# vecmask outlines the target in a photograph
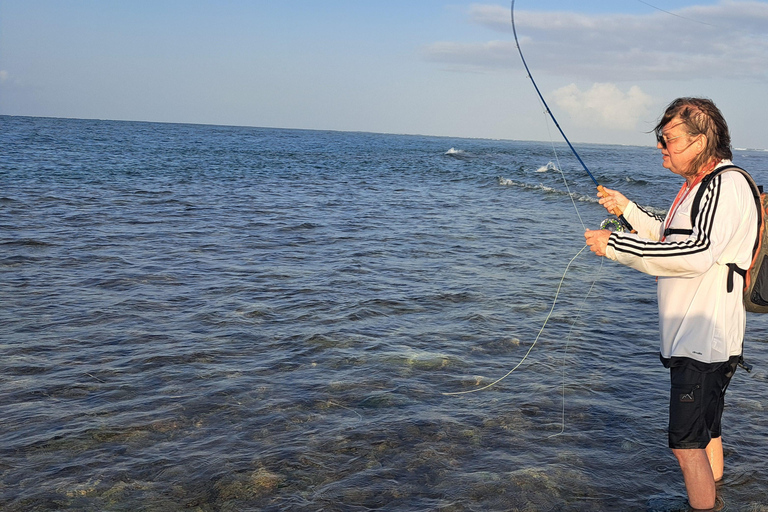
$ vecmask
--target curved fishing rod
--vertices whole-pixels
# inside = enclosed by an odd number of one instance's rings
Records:
[[[565,134],[550,109],[532,76],[521,49],[517,36],[514,19],[514,8],[515,0],[511,0],[511,20],[514,38],[521,59],[527,73],[541,101],[549,115],[565,141],[583,168],[595,184],[599,191],[603,192],[603,187],[599,184]],[[633,231],[633,228],[620,212],[618,214],[614,209],[613,214],[614,212],[625,231]]]

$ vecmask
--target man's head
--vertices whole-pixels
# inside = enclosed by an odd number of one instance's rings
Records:
[[[686,175],[696,174],[707,164],[732,158],[730,135],[727,124],[721,113],[710,99],[682,97],[677,99],[670,103],[661,119],[654,130],[661,149],[668,152],[674,158],[675,154],[693,151],[689,162],[681,174]],[[682,140],[677,142],[675,149],[666,147],[672,139],[666,134],[673,129],[682,136]]]

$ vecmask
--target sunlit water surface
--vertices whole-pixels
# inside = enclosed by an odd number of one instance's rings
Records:
[[[657,358],[657,317],[654,279],[584,252],[572,262],[545,330],[530,349],[549,313],[566,266],[583,246],[582,231],[606,218],[591,181],[562,144],[537,143],[270,129],[0,117],[0,509],[11,511],[183,511],[297,510],[590,511],[676,510],[684,496],[682,477],[666,445],[667,375]],[[749,316],[746,354],[755,371],[737,373],[728,394],[724,423],[726,474],[721,492],[730,510],[768,511],[767,471],[768,325],[764,314]],[[663,213],[679,187],[679,179],[662,168],[654,148],[582,145],[579,152],[599,181]],[[768,184],[768,152],[738,151],[735,160]],[[488,390],[462,395],[442,394],[477,389],[506,374],[530,353],[515,372]]]

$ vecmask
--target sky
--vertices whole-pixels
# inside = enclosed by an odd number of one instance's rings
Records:
[[[0,114],[373,132],[520,140],[560,140],[523,66],[513,39],[509,2],[444,0],[61,0],[0,0]],[[680,95],[712,98],[728,120],[734,147],[768,149],[768,2],[735,0],[516,0],[514,14],[519,43],[532,75],[556,119],[572,142],[655,145],[650,132],[668,103]]]

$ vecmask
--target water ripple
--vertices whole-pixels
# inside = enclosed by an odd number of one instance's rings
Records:
[[[657,332],[654,280],[607,264],[598,277],[595,258],[580,256],[566,277],[557,307],[535,349],[515,373],[487,391],[451,398],[441,393],[475,389],[504,375],[524,357],[548,312],[566,263],[583,245],[582,231],[558,171],[550,168],[551,144],[333,132],[5,117],[0,124],[2,196],[0,200],[0,414],[0,508],[10,511],[77,510],[567,510],[571,511],[658,510],[678,501],[684,487],[665,443],[666,377],[655,355]],[[748,357],[757,367],[750,376],[740,372],[728,392],[725,501],[735,508],[755,510],[767,499],[760,479],[768,459],[762,424],[768,345],[748,342]],[[582,151],[603,181],[646,203],[664,207],[677,188],[672,176],[657,174],[653,149],[589,145]],[[590,182],[579,179],[574,162],[560,161],[585,222],[596,226],[604,217]],[[749,338],[768,339],[766,319],[750,317]],[[596,291],[582,308],[583,296],[596,278]],[[768,156],[748,154],[751,161],[767,163]]]

